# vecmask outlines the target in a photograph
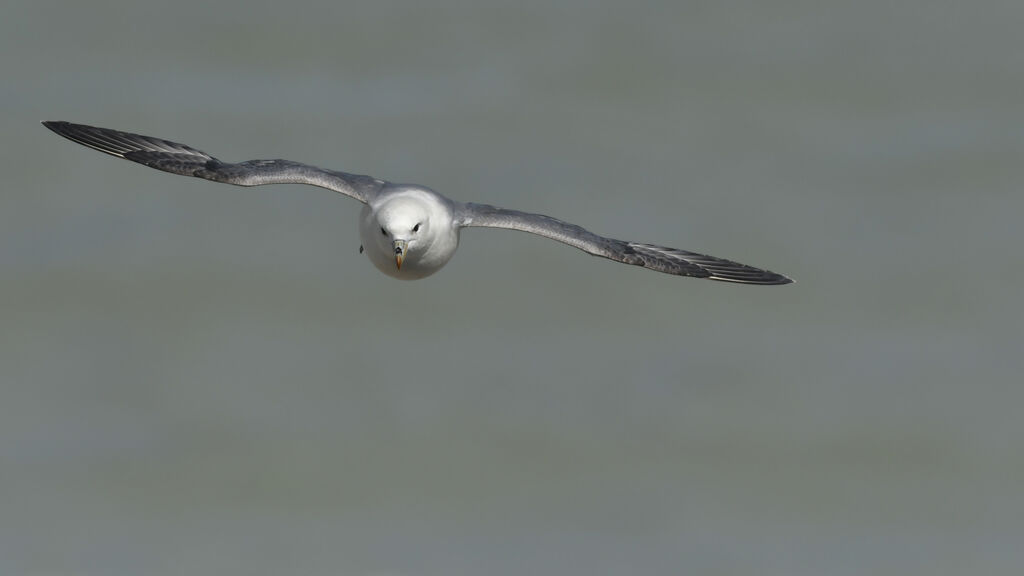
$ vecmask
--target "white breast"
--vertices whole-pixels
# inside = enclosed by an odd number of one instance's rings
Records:
[[[455,226],[450,201],[425,188],[413,186],[395,186],[383,192],[370,204],[365,205],[360,216],[359,230],[364,251],[374,265],[385,274],[399,279],[412,280],[429,276],[442,268],[453,256],[458,246],[459,238],[459,227]],[[395,239],[406,240],[408,244],[401,268],[397,266],[393,243]],[[420,230],[416,232],[411,231],[415,224],[420,224]],[[388,233],[382,233],[382,226]]]

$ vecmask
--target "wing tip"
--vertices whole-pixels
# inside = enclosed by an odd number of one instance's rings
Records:
[[[60,121],[44,120],[39,122],[48,129],[59,134],[62,128],[71,124],[66,121]]]
[[[82,124],[78,124],[66,121],[41,121],[42,125],[53,132],[59,135],[77,142],[85,144],[79,140],[84,134],[89,134],[89,132],[97,130],[97,128]]]
[[[747,278],[735,278],[716,276],[710,276],[706,279],[737,284],[764,286],[774,286],[792,284],[795,282],[791,279],[783,276],[777,277],[770,277],[753,279]]]
[[[765,270],[757,270],[758,274],[753,276],[749,275],[745,275],[719,274],[713,273],[705,278],[711,280],[740,284],[759,285],[783,285],[795,283],[794,280],[784,275]],[[749,272],[754,270],[747,270]]]

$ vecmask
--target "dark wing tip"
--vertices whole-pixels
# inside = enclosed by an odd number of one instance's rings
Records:
[[[64,121],[41,121],[41,124],[55,133],[62,134],[62,132],[69,123],[70,122]]]
[[[765,270],[761,270],[753,269],[759,273],[743,274],[715,273],[708,277],[708,279],[726,282],[759,285],[784,285],[794,283],[792,279],[780,274]]]
[[[139,136],[117,131],[64,121],[42,121],[42,125],[57,134],[74,142],[114,156],[123,157],[125,153],[133,149],[130,138]]]
[[[703,254],[655,245],[636,243],[629,243],[624,245],[629,257],[621,260],[627,263],[638,265],[661,272],[675,275],[695,277],[724,282],[755,285],[785,285],[794,281],[783,275],[737,262]]]
[[[44,126],[59,135],[74,142],[107,154],[126,159],[165,171],[187,175],[196,175],[191,171],[183,171],[186,167],[199,168],[209,161],[217,160],[206,153],[186,145],[154,137],[93,126],[62,121],[42,121]]]
[[[709,273],[708,279],[719,281],[755,285],[783,285],[793,283],[792,279],[781,274],[731,261],[702,255],[701,260],[697,264]]]

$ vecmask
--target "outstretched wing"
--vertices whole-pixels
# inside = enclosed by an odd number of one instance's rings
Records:
[[[287,183],[307,184],[325,188],[347,195],[366,203],[385,183],[373,177],[323,169],[297,162],[285,160],[252,160],[236,163],[223,162],[206,153],[182,144],[147,136],[61,121],[44,121],[43,125],[63,137],[96,150],[167,172],[242,186]]]
[[[458,219],[459,225],[512,229],[528,232],[556,240],[575,247],[590,254],[668,274],[747,284],[774,285],[792,283],[791,279],[773,272],[710,256],[662,246],[630,242],[608,238],[595,234],[579,226],[565,222],[549,216],[499,208],[488,205],[468,203],[462,205]]]

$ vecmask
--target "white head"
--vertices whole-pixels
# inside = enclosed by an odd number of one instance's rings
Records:
[[[453,254],[458,242],[458,232],[451,224],[451,216],[447,206],[419,193],[405,193],[392,196],[373,208],[364,210],[360,231],[364,247],[375,266],[383,272],[396,278],[409,279],[422,278],[435,272],[447,262]]]
[[[402,266],[406,259],[412,260],[422,250],[424,242],[422,238],[428,238],[429,214],[425,207],[419,202],[404,199],[384,204],[377,212],[376,218],[381,238],[380,242],[383,248],[392,250],[395,258],[396,270],[400,271]]]

